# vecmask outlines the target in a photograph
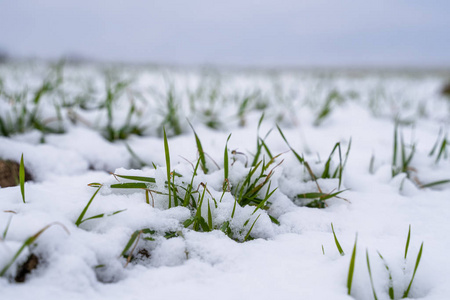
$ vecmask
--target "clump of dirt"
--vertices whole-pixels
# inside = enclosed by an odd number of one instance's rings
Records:
[[[16,274],[15,281],[20,283],[25,282],[26,278],[27,275],[38,266],[39,262],[39,258],[34,254],[31,254],[26,262],[18,268],[18,270]]]
[[[441,90],[442,95],[449,97],[450,97],[450,82],[448,82],[445,84],[444,85]]]
[[[147,258],[147,259],[151,257],[151,256],[147,249],[144,248],[138,251],[138,256],[139,256],[143,258]]]
[[[8,187],[15,186],[19,184],[19,163],[13,161],[7,160],[0,160],[0,187],[5,188],[3,187]],[[33,180],[31,176],[25,168],[25,181]]]

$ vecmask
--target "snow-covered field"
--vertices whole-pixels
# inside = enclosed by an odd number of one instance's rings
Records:
[[[408,298],[448,299],[450,292],[450,219],[450,163],[446,136],[450,123],[450,99],[440,94],[450,72],[333,70],[282,71],[183,69],[154,67],[81,65],[51,66],[41,63],[0,65],[0,159],[19,162],[23,153],[25,167],[33,179],[24,184],[24,197],[19,186],[0,188],[0,299],[375,299],[390,299],[390,286],[395,300],[403,297],[414,275]],[[17,275],[26,268],[25,283],[16,283]],[[28,267],[32,259],[37,266]]]

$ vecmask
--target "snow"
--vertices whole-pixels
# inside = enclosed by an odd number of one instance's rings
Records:
[[[108,142],[102,135],[106,120],[104,112],[86,112],[72,108],[90,124],[65,122],[65,134],[45,134],[45,143],[41,144],[41,133],[35,130],[0,138],[0,158],[18,161],[23,152],[25,165],[35,180],[25,183],[26,205],[22,201],[19,187],[0,188],[0,233],[10,223],[6,238],[0,241],[0,269],[8,263],[25,240],[49,224],[54,224],[40,235],[33,246],[25,249],[0,282],[2,299],[141,299],[150,297],[156,299],[246,299],[373,299],[365,252],[369,253],[373,280],[378,299],[388,299],[388,273],[377,251],[383,255],[392,273],[396,299],[401,297],[411,278],[420,246],[424,241],[423,254],[410,293],[410,298],[430,299],[446,299],[450,291],[449,222],[446,212],[450,210],[450,183],[423,189],[417,184],[450,178],[450,159],[443,157],[437,164],[429,154],[441,127],[448,131],[449,101],[438,93],[446,77],[439,72],[410,74],[398,72],[387,73],[367,71],[361,75],[335,71],[326,76],[316,71],[281,71],[275,76],[263,72],[222,70],[220,74],[219,106],[213,108],[221,125],[219,129],[208,128],[201,111],[208,102],[208,95],[203,96],[196,109],[190,110],[186,89],[191,90],[206,79],[201,70],[148,70],[144,68],[127,67],[119,75],[131,74],[134,79],[130,89],[145,100],[135,101],[142,111],[132,122],[150,125],[143,136],[132,135],[125,141]],[[169,207],[168,196],[153,192],[148,205],[142,189],[113,189],[110,184],[133,181],[116,177],[109,173],[122,175],[154,177],[156,182],[148,185],[151,190],[166,193],[167,174],[163,140],[158,130],[162,112],[149,87],[159,93],[167,91],[167,75],[180,97],[183,134],[169,138],[171,169],[182,176],[174,178],[177,186],[190,182],[198,156],[195,138],[185,118],[189,119],[201,140],[210,172],[205,175],[199,168],[192,185],[201,193],[206,189],[201,215],[207,220],[209,203],[213,225],[219,228],[227,220],[236,238],[242,241],[253,223],[252,241],[236,242],[219,230],[197,232],[181,225],[193,215],[188,207]],[[225,143],[229,134],[229,180],[232,189],[239,187],[250,169],[258,136],[263,138],[271,130],[265,141],[273,155],[281,154],[268,169],[274,168],[270,190],[276,189],[270,199],[270,209],[254,212],[255,206],[235,206],[235,196],[228,191],[223,192]],[[274,124],[279,124],[290,145],[308,161],[314,174],[320,177],[329,154],[337,142],[341,143],[343,158],[351,140],[351,147],[341,183],[335,178],[317,179],[323,193],[345,190],[339,197],[326,200],[326,209],[310,208],[291,201],[296,195],[318,191],[317,185],[283,140]],[[93,104],[98,103],[105,97],[101,68],[93,66],[68,66],[65,70],[65,82],[61,88],[67,101],[84,90],[87,83],[95,87],[91,95]],[[0,73],[6,91],[20,91],[25,84],[31,91],[39,87],[40,79],[49,66],[1,65]],[[410,177],[405,172],[392,177],[392,158],[394,123],[396,117],[405,122],[413,120],[415,125],[400,126],[405,143],[416,142],[416,152],[411,162]],[[268,105],[258,133],[258,123],[263,111],[250,106],[244,115],[245,125],[240,124],[238,97],[258,90],[265,96],[260,98]],[[155,230],[154,240],[140,239],[137,250],[145,248],[129,264],[121,254],[132,234],[144,228]],[[318,126],[314,125],[315,117],[329,94],[334,89],[344,98],[343,103],[334,103],[330,115]],[[40,260],[38,267],[27,276],[25,283],[14,283],[16,269],[26,261],[31,252],[37,254]],[[90,183],[104,184],[86,212],[85,218],[125,210],[114,215],[85,221],[77,227],[74,223],[96,190]],[[347,295],[347,278],[350,258],[357,234],[356,264],[351,296]],[[120,97],[114,126],[120,126],[126,118],[130,101],[126,93]],[[55,93],[41,100],[46,114],[51,114]],[[408,258],[403,260],[409,224],[411,227],[411,239]],[[330,223],[346,255],[341,256],[336,247]],[[143,167],[127,149],[127,145],[148,166]],[[330,168],[334,170],[340,163],[336,152]],[[175,232],[177,236],[169,239],[163,237],[166,232]],[[278,218],[279,225],[273,224],[268,215]],[[2,103],[0,116],[8,113]],[[369,169],[372,155],[374,159],[372,174]],[[266,195],[265,186],[259,194]],[[266,163],[270,160],[264,151]]]

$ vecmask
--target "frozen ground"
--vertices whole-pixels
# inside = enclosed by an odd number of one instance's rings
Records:
[[[439,93],[449,74],[444,72],[320,71],[286,71],[282,72],[190,70],[128,67],[66,66],[58,71],[42,64],[0,65],[0,115],[5,124],[0,143],[0,158],[20,161],[21,154],[33,180],[25,183],[25,204],[18,186],[0,189],[0,269],[5,269],[24,242],[50,223],[54,223],[23,251],[0,279],[1,299],[212,299],[374,299],[366,258],[366,249],[369,256],[374,289],[378,299],[389,299],[389,274],[377,251],[382,254],[391,273],[395,299],[401,299],[412,278],[418,252],[423,241],[423,252],[408,298],[423,299],[447,299],[450,292],[450,237],[450,182],[422,188],[427,183],[450,179],[450,161],[444,141],[449,127],[450,100]],[[163,127],[168,134],[171,168],[177,175],[171,177],[181,199],[192,178],[194,205],[204,193],[201,215],[213,230],[184,223],[198,212],[191,204],[169,208]],[[262,160],[252,178],[259,176],[262,164],[268,164],[273,160],[255,186],[264,183],[256,198],[263,198],[272,191],[267,203],[258,209],[253,205],[235,205],[247,174]],[[113,184],[135,181],[112,176],[111,172],[121,175],[152,177],[156,182],[148,184],[149,199],[144,189],[118,189]],[[318,202],[327,205],[323,208],[306,207],[309,201],[298,195],[321,192],[325,195],[342,191],[337,197]],[[15,282],[16,273],[33,253],[40,261],[22,283]],[[97,189],[102,185],[83,218],[125,210],[114,215],[87,220],[76,226],[78,218]],[[144,233],[122,254],[132,234],[144,229],[153,229],[152,240],[144,240]],[[347,280],[356,234],[357,238],[355,267],[350,297]],[[341,161],[337,149],[332,157],[330,176],[322,176],[330,153],[337,142],[341,145]],[[309,163],[317,182],[290,149],[289,145]],[[195,130],[206,155],[201,155],[188,120]],[[393,164],[395,119],[397,123],[397,158]],[[410,224],[411,236],[406,261],[404,252]],[[330,223],[345,254],[340,256]],[[36,102],[36,96],[45,82],[49,84]],[[262,153],[252,166],[258,144]],[[193,178],[193,170],[202,156],[206,165],[201,162]],[[225,168],[231,189],[226,187]],[[289,144],[284,142],[277,123]],[[412,153],[411,161],[401,165]],[[430,155],[437,140],[436,150]]]

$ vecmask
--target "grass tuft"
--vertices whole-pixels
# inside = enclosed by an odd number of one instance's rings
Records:
[[[408,146],[404,143],[403,135],[399,128],[399,123],[400,122],[396,121],[394,129],[393,157],[392,160],[392,178],[401,173],[405,173],[409,179],[413,169],[410,165],[415,153],[415,143]],[[409,149],[409,153],[407,153],[407,146]]]
[[[162,96],[164,102],[165,108],[161,109],[161,113],[163,116],[163,120],[160,125],[160,130],[162,127],[162,131],[165,132],[171,136],[175,136],[180,135],[183,131],[180,121],[179,105],[180,105],[178,97],[177,97],[174,85],[170,83],[165,95]]]
[[[448,153],[447,149],[449,142],[448,144],[447,134],[443,134],[443,132],[442,127],[439,131],[437,139],[429,154],[429,156],[433,156],[436,152],[437,153],[435,161],[435,164],[438,164],[441,159],[444,158],[448,158]],[[438,151],[438,152],[435,151],[439,150]]]
[[[403,298],[407,298],[409,294],[413,281],[421,259],[423,249],[423,245],[424,243],[422,242],[416,261],[416,262],[412,277],[409,284],[407,289],[405,291],[403,295]]]
[[[341,189],[343,172],[346,165],[351,147],[352,139],[350,139],[347,148],[344,159],[342,159],[341,148],[340,142],[335,144],[326,162],[325,162],[323,171],[318,175],[314,174],[309,164],[305,159],[303,155],[299,155],[292,147],[287,140],[280,127],[277,124],[277,128],[282,138],[299,162],[306,170],[309,174],[311,178],[316,184],[318,192],[315,192],[300,194],[294,197],[293,201],[303,199],[312,199],[306,206],[316,208],[325,208],[326,206],[325,200],[336,197],[341,193],[345,191],[344,189],[334,193],[323,193],[317,181],[317,178],[328,179],[333,178],[337,178],[339,181],[338,189]],[[333,171],[331,168],[333,156],[337,150],[339,157],[339,164]]]
[[[333,110],[333,103],[339,103],[343,101],[343,98],[338,91],[334,90],[332,90],[328,95],[326,100],[324,104],[319,111],[314,122],[314,126],[318,126],[321,125],[324,120],[330,115]]]

